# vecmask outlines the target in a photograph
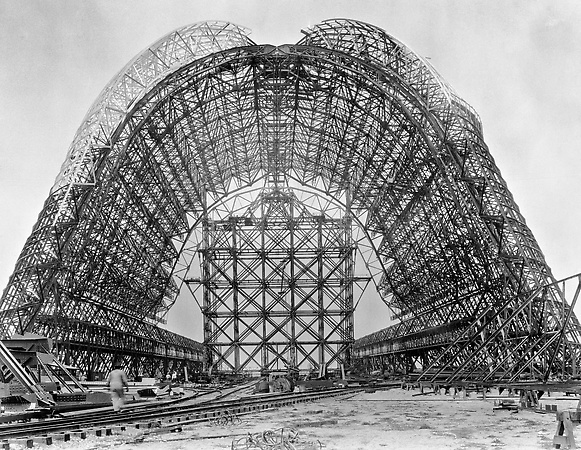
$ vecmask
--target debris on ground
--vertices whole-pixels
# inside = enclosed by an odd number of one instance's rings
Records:
[[[252,450],[256,449],[265,450],[319,450],[323,448],[321,442],[317,440],[316,442],[305,440],[299,436],[299,432],[291,428],[279,428],[281,429],[269,430],[252,434],[237,439],[232,442],[231,450]]]

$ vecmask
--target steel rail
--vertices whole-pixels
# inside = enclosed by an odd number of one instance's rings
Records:
[[[116,426],[124,425],[128,427],[158,427],[163,426],[168,431],[181,428],[185,422],[210,420],[219,416],[226,412],[233,414],[249,413],[269,408],[313,401],[320,399],[345,395],[361,390],[361,388],[336,388],[328,390],[302,393],[273,394],[256,398],[249,397],[233,400],[210,401],[202,405],[174,406],[156,408],[155,411],[148,410],[126,411],[120,414],[109,411],[92,411],[73,417],[47,419],[41,422],[34,422],[11,424],[0,426],[0,439],[23,438],[28,438],[89,430],[96,428],[102,430]]]

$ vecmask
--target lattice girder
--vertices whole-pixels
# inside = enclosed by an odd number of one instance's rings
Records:
[[[6,332],[34,329],[38,314],[52,315],[58,310],[73,317],[92,313],[91,304],[101,305],[107,313],[94,316],[102,325],[125,324],[124,315],[152,323],[162,318],[174,302],[189,268],[181,253],[193,254],[188,240],[208,209],[247,187],[297,184],[339,201],[349,192],[354,223],[361,224],[369,238],[380,294],[410,334],[473,318],[500,302],[518,305],[520,300],[555,280],[484,142],[480,122],[475,112],[448,87],[431,65],[379,28],[353,20],[330,20],[306,30],[304,38],[295,45],[255,45],[240,27],[216,22],[193,25],[170,34],[133,60],[108,86],[88,114],[71,147],[69,154],[3,295],[0,318]],[[545,315],[555,328],[563,329],[566,342],[580,343],[579,323],[574,316],[565,324],[562,292],[552,289],[544,301]],[[528,328],[528,318],[523,314],[506,323],[499,319],[495,329]]]
[[[349,231],[344,220],[320,215],[316,216],[289,191],[273,188],[259,192],[257,198],[244,209],[244,215],[232,211],[225,217],[213,218],[211,213],[205,221],[202,252],[203,274],[201,278],[205,329],[205,342],[214,356],[210,362],[213,368],[238,372],[249,370],[264,372],[273,369],[290,368],[305,371],[326,369],[348,361],[348,350],[353,341],[353,248],[349,240]]]

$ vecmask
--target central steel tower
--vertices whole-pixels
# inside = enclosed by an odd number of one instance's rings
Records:
[[[239,372],[252,370],[264,373],[274,370],[314,371],[320,373],[330,368],[338,368],[349,359],[349,349],[353,342],[353,292],[354,248],[351,238],[351,227],[347,211],[343,217],[333,218],[320,211],[315,215],[296,197],[291,189],[274,188],[262,191],[242,215],[231,214],[220,220],[207,219],[203,225],[202,272],[200,283],[203,287],[204,343],[209,347],[209,364],[214,370]]]

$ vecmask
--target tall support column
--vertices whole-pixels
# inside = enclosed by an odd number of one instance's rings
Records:
[[[238,253],[237,230],[237,219],[233,217],[229,220],[231,221],[232,237],[231,255],[232,261],[232,277],[233,299],[233,325],[234,359],[235,368],[240,368],[240,334],[239,311],[239,290],[238,267]]]
[[[345,222],[344,230],[345,238],[344,244],[345,246],[345,251],[348,255],[346,259],[345,266],[344,299],[341,303],[341,319],[343,335],[343,339],[347,342],[343,359],[343,364],[351,365],[351,350],[354,339],[353,302],[354,292],[354,275],[355,266],[354,262],[355,256],[354,254],[355,250],[352,245],[353,240],[352,231],[352,210],[351,212],[352,199],[351,186],[348,184],[345,193],[346,199],[345,203],[346,207],[344,216]]]
[[[200,194],[202,201],[203,214],[202,227],[202,255],[201,280],[203,287],[203,300],[202,298],[204,321],[204,343],[206,346],[206,354],[204,360],[204,371],[211,370],[213,363],[213,353],[211,349],[207,347],[207,343],[212,342],[212,335],[214,323],[210,316],[212,313],[212,299],[210,293],[210,256],[208,252],[210,251],[210,233],[207,206],[207,195],[205,191],[202,187]]]
[[[269,347],[267,337],[267,323],[266,319],[267,311],[266,280],[267,269],[266,266],[267,260],[265,246],[265,236],[266,220],[264,219],[265,215],[265,206],[262,202],[260,205],[260,214],[261,220],[259,228],[260,230],[260,265],[262,289],[260,291],[260,295],[261,305],[260,314],[262,318],[261,323],[261,330],[262,328],[260,348],[261,346],[261,367],[262,371],[266,371],[269,366]]]
[[[289,218],[289,240],[290,244],[288,252],[289,277],[287,286],[284,289],[289,291],[290,299],[290,325],[291,327],[289,349],[289,361],[292,369],[297,369],[297,334],[296,319],[297,315],[295,285],[295,266],[296,262],[295,257],[295,206],[293,202],[289,206],[290,213]]]
[[[325,318],[324,293],[324,280],[323,249],[323,243],[322,226],[324,218],[323,214],[318,217],[317,236],[317,289],[318,311],[318,337],[319,355],[318,359],[319,367],[319,371],[324,373],[325,369],[325,328],[324,324]]]

